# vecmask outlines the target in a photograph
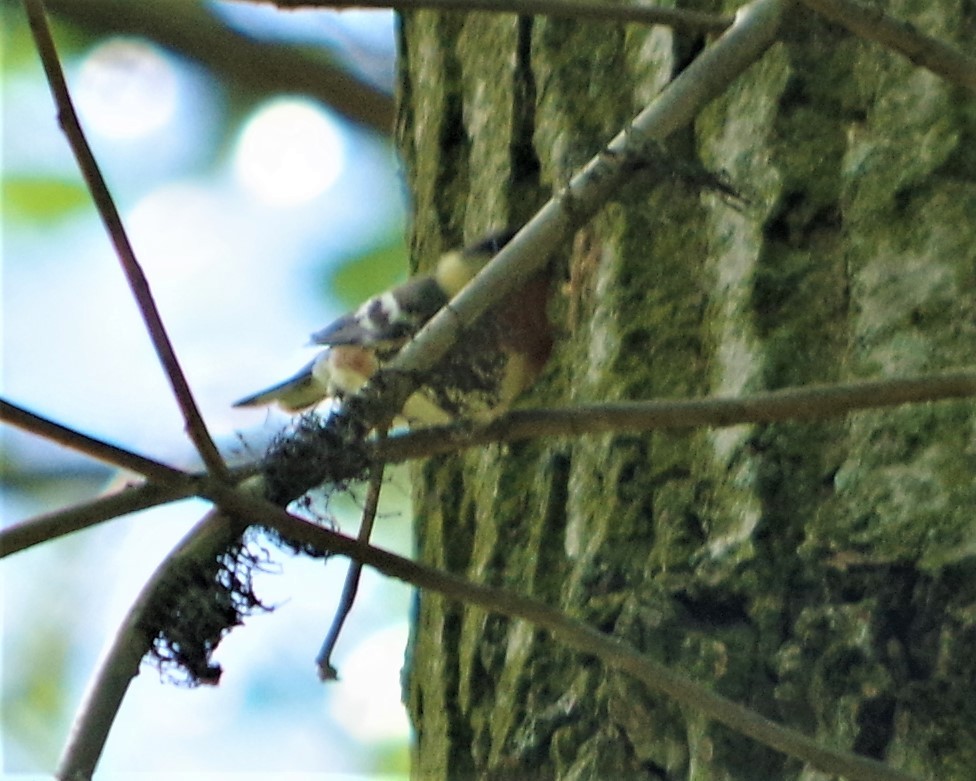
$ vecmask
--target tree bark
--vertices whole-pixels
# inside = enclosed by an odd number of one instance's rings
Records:
[[[606,436],[513,445],[429,460],[416,470],[417,547],[420,559],[476,581],[530,594],[624,640],[725,695],[835,747],[856,751],[928,778],[965,779],[976,765],[976,408],[964,400],[853,414],[842,420]],[[776,46],[668,145],[675,159],[696,158],[727,175],[748,202],[741,208],[688,182],[636,181],[558,254],[561,279],[550,313],[560,334],[555,357],[524,405],[734,394],[818,382],[907,375],[972,366],[976,342],[976,99],[880,47],[859,41],[807,11],[793,11]],[[525,219],[708,42],[666,29],[500,16],[414,12],[401,17],[399,136],[415,206],[414,243],[422,265],[449,245]],[[816,779],[822,775],[648,692],[522,624],[422,593],[408,663],[408,701],[416,732],[414,776],[420,778]],[[915,22],[927,32],[972,51],[976,18],[966,4],[937,0]],[[912,19],[913,4],[894,3],[887,12]]]

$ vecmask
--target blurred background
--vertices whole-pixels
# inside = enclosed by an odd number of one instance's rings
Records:
[[[234,400],[289,376],[311,358],[306,337],[346,309],[406,275],[405,220],[408,204],[387,130],[392,126],[394,19],[392,12],[277,11],[270,6],[231,2],[48,0],[56,40],[77,109],[209,428],[231,461],[254,460],[289,418],[277,412],[231,409]],[[311,561],[275,552],[273,570],[258,577],[257,592],[276,611],[253,617],[224,640],[215,657],[225,670],[219,687],[178,688],[146,666],[132,685],[99,766],[99,777],[194,777],[356,778],[399,777],[407,771],[408,729],[399,695],[411,591],[368,572],[334,658],[342,680],[326,687],[317,680],[314,659],[335,609],[346,561]],[[19,3],[2,1],[2,393],[5,398],[63,424],[185,469],[199,465],[116,258],[57,123],[53,103]],[[146,577],[207,507],[188,500],[121,519],[10,556],[2,562],[2,769],[7,777],[51,773],[98,656]],[[0,514],[5,525],[94,497],[124,477],[86,458],[2,426]],[[402,470],[389,476],[375,538],[382,547],[410,553],[409,481]],[[335,496],[322,511],[354,534],[364,493]]]

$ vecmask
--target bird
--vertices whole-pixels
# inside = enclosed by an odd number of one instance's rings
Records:
[[[299,412],[330,398],[338,401],[360,390],[427,322],[460,291],[515,234],[515,230],[506,229],[492,233],[466,249],[450,251],[441,256],[431,272],[415,276],[404,283],[372,297],[356,308],[311,335],[310,344],[325,348],[295,375],[273,386],[235,402],[233,407],[256,407],[275,403],[287,412]],[[516,398],[536,381],[550,356],[555,342],[547,310],[551,287],[549,269],[533,276],[461,334],[454,347],[421,380],[420,386],[406,401],[398,416],[411,427],[449,424],[460,419],[471,419],[486,423],[506,411]]]

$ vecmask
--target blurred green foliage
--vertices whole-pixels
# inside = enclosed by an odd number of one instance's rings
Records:
[[[50,178],[39,174],[35,176],[24,175],[4,176],[2,183],[2,201],[7,212],[7,218],[48,222],[68,216],[80,208],[91,203],[91,198],[86,187],[79,181],[74,181],[58,178]]]
[[[333,296],[347,307],[354,308],[371,296],[383,291],[404,280],[408,266],[407,250],[402,235],[389,235],[384,243],[362,254],[347,258],[328,270],[327,278],[324,283],[329,295]]]

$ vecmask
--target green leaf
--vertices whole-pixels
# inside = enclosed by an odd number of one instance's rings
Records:
[[[19,177],[5,177],[2,183],[2,202],[11,214],[25,220],[48,220],[62,218],[81,207],[91,203],[90,195],[84,185],[80,182],[57,178]]]
[[[405,278],[408,265],[408,259],[406,247],[401,237],[390,237],[388,243],[372,249],[364,254],[350,258],[333,267],[326,283],[330,294],[347,307],[351,308],[357,306],[371,296],[387,289],[400,282]]]

